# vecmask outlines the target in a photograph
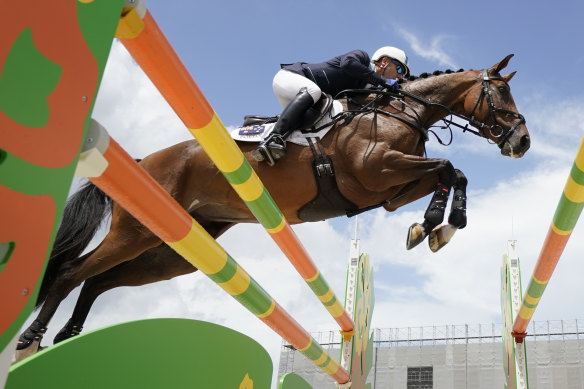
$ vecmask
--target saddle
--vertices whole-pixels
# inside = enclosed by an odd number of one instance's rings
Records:
[[[331,109],[334,101],[332,96],[322,92],[321,98],[311,107],[304,114],[297,129],[304,133],[308,133],[317,131],[315,126]],[[277,122],[279,115],[273,116],[247,115],[244,118],[243,127],[273,123]]]
[[[325,152],[321,142],[322,138],[334,124],[340,120],[351,121],[355,112],[362,112],[362,104],[356,103],[358,108],[361,104],[361,109],[353,112],[344,112],[341,103],[335,100],[329,95],[323,93],[321,99],[306,112],[298,129],[291,134],[286,141],[305,146],[310,146],[313,156],[312,168],[317,188],[317,195],[300,209],[297,214],[302,221],[319,221],[334,217],[345,215],[351,217],[371,209],[383,206],[386,202],[362,208],[358,207],[342,195],[338,187],[332,159]],[[269,133],[279,116],[246,115],[242,127],[234,129],[231,133],[233,139],[241,141],[254,142],[261,141],[263,133]],[[347,91],[345,98],[349,97],[348,103],[354,103],[362,96],[367,98],[367,91]]]

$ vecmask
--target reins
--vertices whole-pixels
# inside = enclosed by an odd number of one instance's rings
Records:
[[[358,106],[358,109],[348,110],[342,113],[347,124],[351,122],[355,116],[373,113],[375,115],[379,113],[384,115],[401,121],[407,125],[419,131],[425,141],[428,141],[428,130],[423,127],[420,117],[413,107],[404,100],[400,98],[399,94],[383,90],[369,89],[352,89],[342,91],[334,97],[337,99],[345,98],[347,102]],[[378,103],[383,97],[389,97],[397,101],[410,108],[415,115],[417,120],[416,122],[411,121],[398,115],[379,108]],[[362,103],[355,98],[356,95],[369,95],[372,94],[378,95],[373,99],[365,104]]]
[[[378,113],[397,119],[417,130],[422,134],[424,141],[429,139],[428,132],[432,132],[441,145],[449,146],[453,139],[451,126],[459,127],[463,132],[469,132],[480,137],[487,138],[486,134],[487,130],[495,138],[499,138],[497,144],[500,149],[518,127],[526,122],[524,116],[519,113],[502,108],[495,107],[491,91],[489,87],[491,80],[501,81],[508,85],[502,77],[490,77],[485,68],[481,72],[482,84],[481,92],[470,115],[459,114],[443,104],[433,102],[425,98],[413,94],[401,89],[395,92],[385,90],[367,89],[360,89],[346,90],[339,93],[335,98],[344,98],[360,107],[355,110],[349,110],[338,115],[337,121],[345,119],[348,124],[356,115],[373,113],[374,115]],[[434,107],[446,112],[445,118],[441,119],[445,126],[430,126],[450,130],[450,139],[449,143],[444,143],[434,131],[423,127],[420,117],[414,107],[405,101],[405,96],[428,107]],[[414,122],[382,109],[377,105],[380,100],[387,97],[401,103],[415,114],[417,120]],[[484,98],[486,98],[489,111],[488,116],[494,124],[488,125],[475,118],[475,113]],[[502,113],[516,116],[519,120],[510,128],[506,130],[497,120],[496,113]],[[374,94],[378,95],[366,104],[359,103],[353,96]],[[454,121],[453,117],[464,120],[468,124],[462,125]],[[477,129],[469,128],[469,125]]]

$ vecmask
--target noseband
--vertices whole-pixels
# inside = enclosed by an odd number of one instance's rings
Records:
[[[470,115],[470,118],[465,118],[469,123],[480,131],[476,132],[465,126],[464,130],[469,131],[479,136],[487,138],[486,130],[495,138],[499,138],[497,144],[499,148],[503,147],[505,142],[510,138],[519,126],[526,123],[524,116],[517,112],[514,112],[506,109],[495,107],[491,91],[489,87],[491,79],[504,82],[508,86],[508,82],[501,77],[490,77],[486,69],[481,70],[482,82],[482,88],[478,99]],[[475,119],[475,112],[482,101],[486,97],[490,117],[493,124],[488,125]],[[496,113],[500,113],[513,115],[519,119],[513,126],[506,130],[498,121],[496,117]]]

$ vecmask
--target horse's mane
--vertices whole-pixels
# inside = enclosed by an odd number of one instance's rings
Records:
[[[397,82],[401,84],[416,81],[421,79],[425,79],[433,76],[437,76],[445,74],[449,74],[462,72],[466,71],[464,69],[460,69],[455,71],[450,69],[448,69],[443,71],[441,70],[437,70],[431,73],[424,72],[417,76],[413,75],[411,75],[407,78],[397,80],[399,81]]]

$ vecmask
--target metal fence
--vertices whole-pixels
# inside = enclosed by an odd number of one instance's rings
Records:
[[[412,370],[432,366],[432,386],[423,386],[433,388],[490,388],[503,387],[502,343],[501,338],[503,324],[492,323],[373,329],[374,342],[373,367],[368,379],[373,388],[412,388]],[[544,388],[584,388],[584,321],[580,319],[566,320],[530,321],[526,340],[529,384],[531,389]],[[279,370],[280,375],[293,371],[301,375],[316,388],[335,387],[334,383],[315,369],[309,367],[309,363],[287,343],[283,341]],[[341,338],[337,330],[311,333],[332,357],[338,356]]]

